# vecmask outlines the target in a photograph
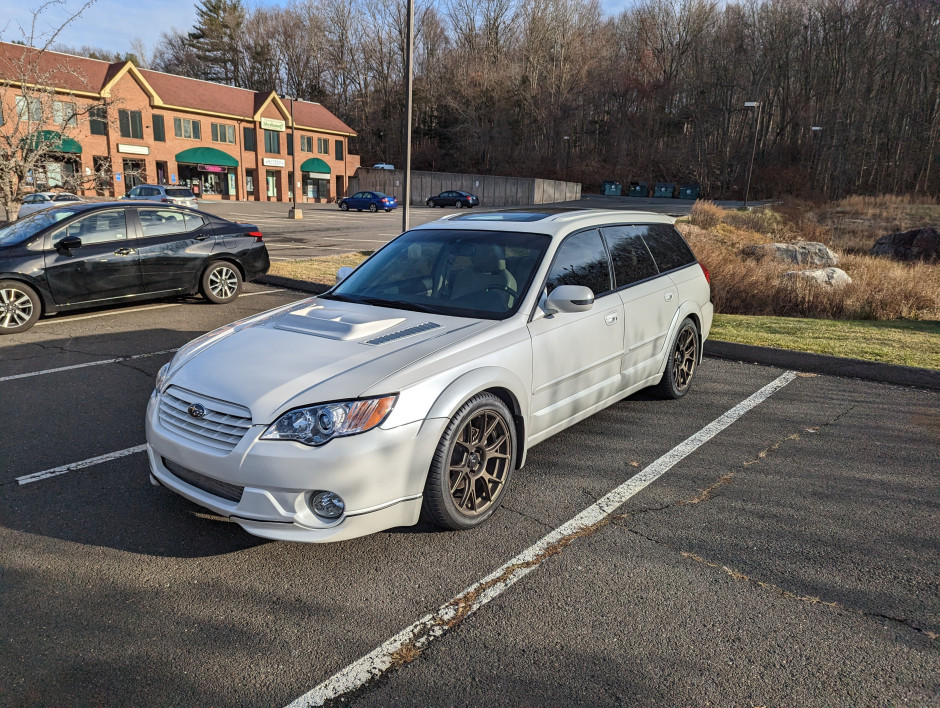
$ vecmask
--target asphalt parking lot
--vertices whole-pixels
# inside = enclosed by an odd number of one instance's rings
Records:
[[[445,533],[418,526],[338,544],[304,545],[264,541],[148,482],[142,418],[157,370],[180,345],[211,328],[302,297],[299,293],[251,285],[236,302],[217,307],[193,297],[49,318],[22,335],[0,338],[0,529],[0,705],[275,706],[314,704],[432,706],[781,706],[940,706],[940,398],[932,392],[706,359],[691,394],[681,401],[659,401],[640,393],[539,445],[513,480],[504,505],[488,523],[472,532]],[[560,527],[619,488],[618,504],[586,525]],[[381,646],[407,628],[414,630],[395,644]]]

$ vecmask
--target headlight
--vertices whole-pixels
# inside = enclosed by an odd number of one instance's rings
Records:
[[[384,397],[343,402],[328,403],[291,410],[280,417],[266,430],[260,439],[277,440],[291,440],[314,446],[323,445],[333,438],[352,435],[364,432],[376,427],[383,422],[393,407],[398,395]]]
[[[161,391],[165,382],[172,362],[168,362],[168,363],[162,366],[159,370],[156,377],[155,388],[156,391]]]

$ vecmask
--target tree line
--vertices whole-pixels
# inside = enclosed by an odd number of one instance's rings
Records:
[[[416,0],[413,168],[567,178],[596,189],[601,180],[696,182],[708,197],[741,197],[753,149],[752,196],[917,192],[937,194],[940,183],[940,3],[935,0],[642,0],[615,16],[605,16],[597,0]],[[248,7],[240,0],[199,0],[193,29],[165,34],[146,61],[153,69],[321,102],[359,132],[357,149],[365,162],[401,162],[406,1],[295,0],[282,7]]]

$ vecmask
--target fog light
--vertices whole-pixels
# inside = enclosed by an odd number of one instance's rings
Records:
[[[324,518],[331,519],[339,518],[345,512],[345,504],[340,496],[332,492],[324,491],[326,492],[318,492],[313,495],[311,501],[311,506],[315,514]]]

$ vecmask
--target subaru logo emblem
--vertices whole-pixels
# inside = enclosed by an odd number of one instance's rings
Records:
[[[199,419],[203,418],[207,414],[207,410],[202,404],[198,403],[192,403],[188,408],[188,413],[193,417]]]

